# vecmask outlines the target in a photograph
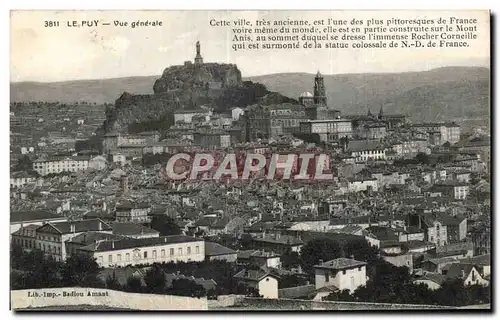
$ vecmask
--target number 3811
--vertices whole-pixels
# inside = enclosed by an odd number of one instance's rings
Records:
[[[44,23],[44,27],[59,27],[59,21],[45,21]]]

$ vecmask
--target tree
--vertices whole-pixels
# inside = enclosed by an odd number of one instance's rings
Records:
[[[123,289],[119,282],[117,281],[116,274],[114,271],[112,276],[108,276],[106,280],[106,288],[107,288],[111,290],[121,290]]]
[[[197,297],[201,297],[206,296],[206,292],[203,286],[198,284],[192,280],[185,278],[181,278],[173,281],[171,287],[165,291],[169,294],[182,296]]]
[[[137,277],[133,276],[130,276],[127,280],[127,282],[124,288],[125,291],[130,292],[139,293],[143,292],[143,288],[141,280]]]
[[[180,228],[174,220],[170,217],[163,215],[161,216],[154,216],[150,224],[151,228],[160,232],[160,236],[177,235],[183,234]]]
[[[84,254],[75,254],[77,255],[72,255],[67,259],[62,268],[61,273],[63,283],[67,286],[93,286],[99,283],[97,276],[99,266],[94,258],[88,255]]]
[[[32,172],[33,170],[33,163],[32,161],[28,155],[22,155],[18,160],[13,170],[14,171],[25,171]]]
[[[280,290],[282,288],[288,288],[306,285],[307,284],[307,280],[294,274],[286,275],[287,274],[280,276],[279,286]]]
[[[163,293],[165,290],[166,281],[165,274],[162,268],[157,264],[153,264],[153,266],[147,271],[145,277],[144,275],[144,280],[146,284],[148,290],[152,293]]]
[[[286,269],[297,267],[300,265],[300,257],[298,253],[289,249],[284,253],[281,257],[282,266]]]
[[[20,269],[22,266],[22,260],[25,254],[21,245],[12,243],[14,244],[11,245],[10,258],[11,264],[11,268],[16,269]]]
[[[340,245],[338,242],[328,238],[319,238],[310,241],[303,246],[301,250],[301,256],[300,258],[302,267],[305,272],[309,274],[313,274],[313,266],[321,260],[326,261],[341,257],[342,250]]]

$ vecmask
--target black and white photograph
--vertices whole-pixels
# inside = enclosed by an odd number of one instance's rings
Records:
[[[15,10],[10,11],[10,307],[14,311],[354,311],[449,311],[492,312],[491,265],[492,213],[490,15],[488,10],[403,10],[395,11],[303,10],[81,11]]]

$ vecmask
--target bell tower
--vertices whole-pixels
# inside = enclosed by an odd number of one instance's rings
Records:
[[[318,105],[326,106],[327,104],[327,100],[326,96],[324,83],[324,79],[321,73],[318,71],[315,78],[314,91],[314,103]]]
[[[202,65],[203,63],[203,59],[201,55],[201,46],[199,41],[197,41],[196,44],[196,55],[194,61],[195,65]]]

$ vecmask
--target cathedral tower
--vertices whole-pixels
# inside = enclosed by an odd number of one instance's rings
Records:
[[[200,43],[198,40],[196,43],[196,56],[194,60],[195,65],[199,65],[203,64],[203,59],[201,55],[201,48]]]
[[[320,105],[326,106],[327,104],[327,100],[325,92],[324,79],[321,73],[318,70],[316,77],[315,76],[314,95],[314,103]]]

